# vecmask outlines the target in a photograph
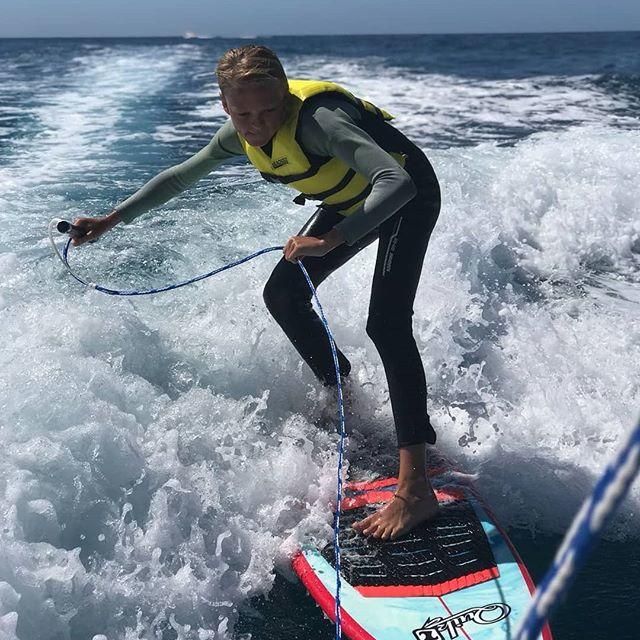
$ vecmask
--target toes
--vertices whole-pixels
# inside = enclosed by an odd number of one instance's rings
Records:
[[[404,535],[405,531],[402,527],[396,527],[391,530],[389,540],[394,540],[398,538],[403,535]]]
[[[378,512],[372,516],[370,521],[366,527],[362,530],[362,534],[366,536],[372,536],[376,538],[381,534],[379,530],[383,528],[383,523],[380,518]]]
[[[355,530],[360,532],[371,524],[376,518],[377,514],[375,513],[353,524],[352,526]]]
[[[364,529],[362,530],[362,534],[366,536],[378,537],[376,534],[377,529],[378,531],[379,526],[377,522],[374,522]]]

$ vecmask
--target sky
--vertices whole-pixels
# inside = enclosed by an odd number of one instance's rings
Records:
[[[261,35],[435,33],[495,33],[640,30],[640,0],[315,0],[140,0],[0,0],[0,37],[42,37],[179,36],[187,32],[208,36],[243,37]]]

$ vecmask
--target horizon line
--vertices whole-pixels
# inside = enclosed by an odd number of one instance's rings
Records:
[[[59,39],[172,39],[197,40],[212,40],[216,39],[227,40],[248,40],[264,38],[347,37],[395,36],[399,37],[414,36],[439,36],[478,35],[486,36],[495,35],[553,35],[609,33],[640,33],[640,29],[596,29],[587,31],[581,30],[539,31],[498,31],[494,32],[472,31],[448,32],[429,32],[425,33],[411,32],[383,33],[354,33],[316,34],[312,33],[306,34],[267,34],[245,35],[200,35],[187,31],[183,34],[161,35],[86,35],[30,36],[8,36],[0,35],[0,40],[35,40],[40,39],[44,40]]]

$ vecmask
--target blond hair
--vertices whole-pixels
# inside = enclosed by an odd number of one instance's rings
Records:
[[[265,46],[259,45],[246,45],[241,47],[230,49],[220,58],[216,71],[219,85],[221,91],[238,85],[238,83],[253,82],[257,83],[278,81],[287,87],[287,78],[281,63],[275,53]]]

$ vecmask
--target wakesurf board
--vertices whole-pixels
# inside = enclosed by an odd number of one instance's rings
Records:
[[[397,485],[397,478],[380,478],[372,481],[347,483],[341,505],[339,541],[341,572],[340,600],[342,633],[351,640],[512,640],[528,606],[535,588],[526,568],[506,534],[470,485],[457,482],[446,465],[428,471],[441,507],[437,518],[420,525],[403,537],[390,541],[371,540],[356,533],[351,525],[392,499]],[[311,596],[329,618],[335,622],[336,577],[333,540],[323,548],[303,547],[293,559],[293,568]],[[540,636],[540,640],[553,640],[547,625]]]

